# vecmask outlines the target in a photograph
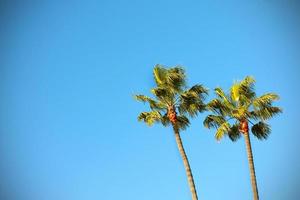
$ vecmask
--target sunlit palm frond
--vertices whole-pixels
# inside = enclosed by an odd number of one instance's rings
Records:
[[[227,105],[229,104],[224,103],[222,100],[218,99],[214,99],[210,101],[207,105],[207,109],[210,110],[215,113],[223,116],[227,116],[231,115],[231,112],[232,108]]]
[[[231,95],[231,99],[232,99],[237,102],[239,100],[240,94],[240,90],[239,92],[240,88],[240,84],[239,83],[235,83],[235,85],[234,83],[230,89]]]
[[[258,119],[263,120],[267,120],[278,114],[282,113],[282,109],[278,107],[272,106],[265,106],[257,110],[255,110],[250,112],[250,118],[257,120]]]
[[[239,120],[239,119],[246,118],[247,118],[248,114],[248,106],[240,106],[235,109],[231,111],[233,117]]]
[[[166,105],[160,101],[157,101],[151,98],[144,95],[135,95],[135,99],[142,102],[147,103],[145,102],[149,103],[151,109],[156,109],[160,110],[168,108],[167,107],[167,105]]]
[[[174,101],[174,94],[170,92],[171,91],[166,88],[162,87],[156,87],[158,88],[153,88],[151,91],[152,94],[155,95],[156,98],[162,102],[169,105]]]
[[[217,115],[208,115],[203,122],[203,124],[205,127],[210,129],[211,128],[217,128],[222,125],[222,124],[226,122],[225,118],[223,116]]]
[[[192,117],[194,117],[200,112],[204,111],[206,107],[204,103],[203,102],[204,99],[206,94],[208,93],[207,89],[205,88],[201,85],[196,85],[185,91],[179,96],[179,104],[178,109],[181,114],[188,114]]]
[[[214,89],[216,95],[220,98],[224,100],[228,101],[228,98],[226,94],[225,93],[222,88],[218,87]]]
[[[208,96],[208,89],[203,86],[204,85],[197,84],[193,86],[188,90],[187,89],[188,93],[192,93],[196,96],[200,98],[202,100],[206,99],[205,98],[207,94]]]
[[[253,77],[249,76],[248,76],[240,82],[240,101],[243,105],[248,104],[250,104],[252,100],[256,97],[256,94],[254,89],[255,79]]]
[[[178,108],[180,114],[187,114],[191,117],[196,117],[199,112],[203,112],[205,109],[205,104],[204,104],[200,102],[187,103],[186,101],[184,102],[182,102]]]
[[[252,76],[246,76],[241,82],[240,80],[240,85],[242,86],[253,90],[254,89],[254,85],[256,81],[255,80]]]
[[[239,82],[234,83],[230,90],[231,92],[231,98],[235,101],[239,101],[241,105],[242,104],[249,104],[252,99],[255,98],[254,84],[255,82],[254,78],[250,76],[247,76],[246,78]]]
[[[226,95],[222,88],[218,87],[216,88],[215,89],[215,93],[219,98],[219,99],[223,101],[224,105],[225,103],[228,108],[233,108],[235,106],[230,97],[231,96]]]
[[[183,68],[177,66],[172,68],[167,69],[165,68],[161,65],[156,65],[154,68],[153,73],[155,81],[158,87],[162,87],[167,88],[172,92],[174,93],[182,91],[185,88],[186,84],[185,80],[186,78],[185,72]]]
[[[275,101],[279,99],[279,96],[277,94],[273,93],[267,93],[263,95],[254,99],[253,102],[253,106],[256,108],[262,108],[266,106],[271,106],[274,100]]]
[[[158,111],[152,111],[148,112],[144,112],[140,113],[140,115],[138,117],[138,121],[142,121],[146,123],[147,125],[151,126],[156,122],[161,122],[162,118],[162,116],[160,112]]]
[[[165,82],[166,77],[167,69],[166,69],[161,65],[157,64],[154,68],[153,71],[154,79],[158,87],[160,86],[164,86],[163,85]]]
[[[215,137],[217,141],[218,139],[218,141],[222,139],[226,133],[227,135],[230,130],[230,124],[227,122],[223,122],[225,123],[221,124],[221,126],[219,126],[216,132]]]
[[[166,87],[168,87],[171,91],[175,93],[180,92],[184,90],[186,86],[186,77],[184,69],[180,67],[174,67],[169,69],[168,68],[165,79],[166,81]]]
[[[254,136],[255,136],[259,139],[261,140],[263,139],[267,139],[271,131],[271,129],[269,125],[268,124],[261,121],[256,124],[252,126],[251,130]]]

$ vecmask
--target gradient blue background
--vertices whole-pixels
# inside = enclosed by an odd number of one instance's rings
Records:
[[[164,128],[159,125],[149,128],[144,124],[138,123],[136,118],[139,112],[147,110],[147,106],[133,100],[132,95],[137,93],[150,94],[149,89],[155,85],[152,78],[152,67],[158,63],[168,66],[183,65],[187,72],[189,84],[201,83],[211,89],[217,86],[228,88],[234,80],[239,80],[250,74],[257,79],[257,94],[272,91],[282,96],[277,105],[283,107],[284,113],[270,121],[273,131],[268,141],[259,141],[252,137],[252,142],[259,189],[261,199],[278,200],[300,200],[299,186],[300,182],[299,133],[299,78],[300,54],[299,35],[300,31],[299,6],[296,1],[271,0],[237,1],[143,1],[81,1],[71,2],[55,1],[25,2],[20,1],[1,3],[1,34],[0,59],[1,81],[0,172],[1,178],[0,189],[1,199],[40,200],[174,200],[191,199],[181,158],[178,152],[171,128]],[[233,144],[227,137],[219,143],[214,140],[213,131],[205,129],[202,124],[204,115],[200,115],[182,135],[183,142],[189,157],[200,199],[213,200],[248,200],[252,199],[246,152],[243,139]]]

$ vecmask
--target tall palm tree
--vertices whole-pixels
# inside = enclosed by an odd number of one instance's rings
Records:
[[[242,135],[244,135],[249,165],[251,182],[254,198],[254,200],[258,200],[259,198],[256,179],[252,152],[249,134],[249,124],[252,126],[251,131],[255,137],[261,140],[267,138],[271,131],[270,126],[265,122],[275,115],[280,113],[283,111],[278,107],[273,106],[273,102],[279,99],[278,95],[274,93],[267,93],[261,96],[257,97],[254,88],[255,81],[252,77],[248,76],[245,79],[239,82],[235,82],[230,89],[229,94],[225,94],[221,88],[215,88],[215,93],[217,97],[208,103],[207,107],[213,114],[207,116],[203,122],[205,127],[210,128],[216,128],[215,139],[220,140],[224,135],[228,135],[231,140],[235,141]]]
[[[172,68],[167,69],[160,65],[155,65],[153,72],[154,78],[156,85],[151,91],[155,98],[155,99],[142,95],[136,95],[135,98],[139,101],[150,104],[150,112],[141,112],[137,119],[144,122],[150,126],[156,123],[160,123],[164,126],[172,125],[177,145],[184,164],[185,169],[193,200],[197,200],[198,198],[191,170],[187,156],[184,149],[180,135],[180,131],[186,129],[190,124],[187,116],[194,117],[200,112],[205,111],[205,105],[203,101],[207,91],[202,85],[195,85],[187,90],[186,83],[186,76],[184,70],[180,67],[177,66]]]

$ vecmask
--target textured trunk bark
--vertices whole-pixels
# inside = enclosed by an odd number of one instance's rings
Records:
[[[257,185],[255,172],[254,165],[252,150],[250,140],[249,133],[248,131],[244,133],[244,135],[246,146],[247,153],[249,166],[250,172],[250,176],[252,188],[253,194],[254,195],[253,198],[255,200],[259,200],[258,190]]]
[[[175,125],[173,125],[173,127],[175,135],[177,145],[181,156],[183,160],[184,165],[186,172],[191,193],[192,193],[192,200],[198,200],[197,194],[193,178],[192,173],[187,156],[186,155],[182,142],[179,132],[178,127],[177,129]]]

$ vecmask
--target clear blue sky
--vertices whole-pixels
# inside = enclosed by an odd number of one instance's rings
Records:
[[[282,98],[277,105],[283,107],[284,113],[270,121],[273,131],[267,141],[252,140],[260,197],[266,200],[300,199],[299,186],[300,182],[299,133],[299,100],[300,34],[299,7],[296,1],[271,0],[235,1],[148,1],[94,1],[80,0],[69,3],[58,1],[46,1],[38,3],[8,3],[1,8],[1,30],[0,63],[1,81],[0,172],[1,178],[0,189],[1,199],[28,200],[179,200],[191,199],[182,161],[178,152],[171,128],[165,128],[159,125],[149,128],[144,124],[136,122],[138,113],[148,109],[145,105],[134,101],[132,95],[136,93],[150,94],[149,89],[154,86],[152,75],[153,66],[158,63],[168,66],[183,65],[187,72],[189,85],[201,83],[211,89],[217,86],[228,88],[234,80],[239,80],[250,74],[257,79],[257,94],[272,91],[278,93]],[[182,135],[183,142],[189,157],[200,199],[211,200],[251,200],[252,196],[244,140],[233,143],[227,138],[218,144],[214,139],[214,131],[205,129],[202,124],[204,115],[200,115]]]

